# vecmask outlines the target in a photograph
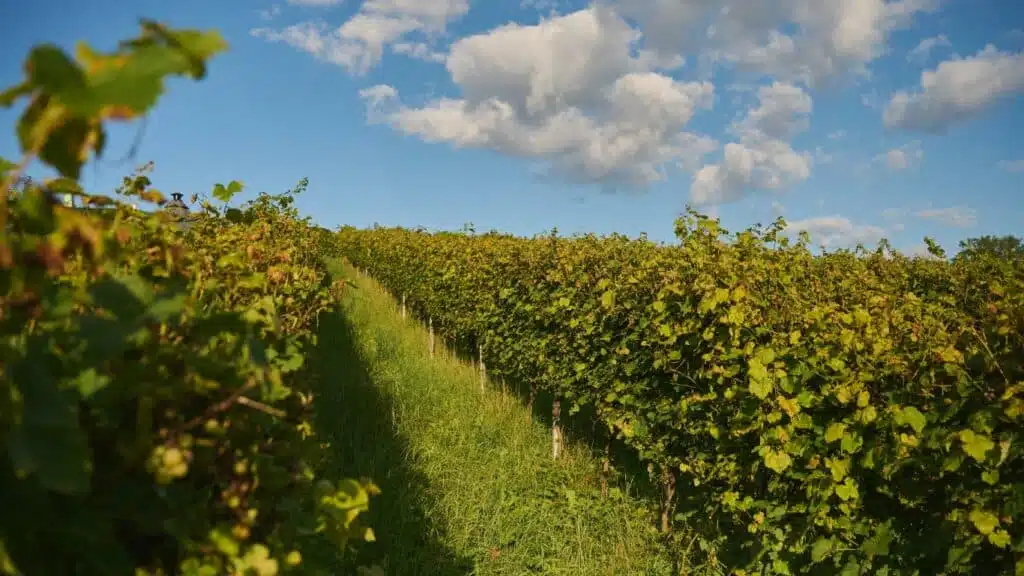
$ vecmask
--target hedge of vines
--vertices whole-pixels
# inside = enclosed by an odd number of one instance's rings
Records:
[[[184,232],[160,212],[152,214],[133,209],[128,201],[165,202],[143,173],[127,179],[120,199],[86,194],[77,181],[83,162],[103,151],[106,122],[135,119],[156,103],[168,74],[202,79],[206,61],[226,46],[217,33],[172,29],[144,20],[140,36],[105,54],[80,44],[75,59],[49,44],[33,48],[26,61],[24,81],[0,94],[4,106],[27,100],[16,131],[25,155],[20,163],[0,162],[5,194],[0,194],[0,572],[6,574],[185,575],[311,573],[310,554],[342,554],[348,541],[373,536],[358,520],[376,489],[371,482],[323,477],[325,451],[311,422],[314,377],[305,362],[315,342],[318,314],[333,305],[342,286],[329,278],[321,257],[334,253],[334,236],[300,217],[292,204],[301,187],[281,195],[264,194],[238,208],[215,207],[208,202]],[[37,158],[61,174],[40,186],[19,177],[26,165]],[[226,203],[242,186],[236,182],[214,187],[213,196]],[[66,207],[53,200],[53,193],[72,193],[86,209]]]
[[[343,252],[426,319],[445,337],[481,347],[488,372],[543,388],[578,407],[589,404],[609,430],[661,471],[668,495],[675,493],[675,520],[696,528],[705,560],[736,574],[1024,574],[1024,265],[985,256],[951,262],[859,250],[813,255],[804,237],[794,242],[784,236],[782,221],[730,235],[715,221],[689,211],[677,221],[678,244],[664,245],[617,236],[538,237],[527,239],[498,234],[429,233],[399,228],[342,229]]]

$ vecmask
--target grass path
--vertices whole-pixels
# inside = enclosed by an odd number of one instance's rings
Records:
[[[429,358],[426,333],[416,322],[401,319],[395,302],[370,279],[354,278],[338,314],[321,317],[319,352],[314,359],[322,381],[318,426],[330,438],[339,474],[373,477],[384,492],[372,502],[369,517],[378,541],[363,545],[351,563],[380,565],[388,575],[595,575],[671,574],[671,563],[659,546],[650,511],[618,489],[601,498],[596,460],[571,442],[559,462],[552,461],[550,434],[516,398],[490,388],[481,392],[474,367],[449,357]]]

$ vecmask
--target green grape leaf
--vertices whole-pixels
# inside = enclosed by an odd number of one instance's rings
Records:
[[[37,89],[42,89],[66,107],[87,114],[91,105],[90,89],[85,75],[79,66],[59,48],[51,44],[45,44],[32,49],[25,64],[28,81]]]
[[[94,304],[109,311],[117,318],[124,321],[137,319],[144,315],[147,308],[153,300],[153,288],[141,278],[135,275],[106,276],[91,287],[90,294]]]
[[[894,411],[894,421],[899,425],[906,425],[911,427],[916,434],[920,434],[925,427],[927,420],[925,416],[916,408],[911,405],[906,407],[902,407]]]
[[[215,185],[212,194],[215,198],[225,203],[230,201],[232,197],[242,191],[243,187],[242,183],[236,181],[232,181],[226,186],[219,183]]]
[[[832,550],[834,546],[834,541],[830,538],[820,538],[811,546],[811,557],[813,562],[818,563],[822,561]]]
[[[84,118],[73,117],[66,118],[55,128],[49,132],[44,145],[39,155],[40,159],[57,170],[62,176],[76,179],[80,177],[81,168],[88,158],[88,152],[91,148],[95,125]]]
[[[976,433],[971,430],[964,430],[958,433],[964,450],[969,456],[978,462],[983,462],[988,452],[995,448],[995,444],[991,439],[984,435]]]

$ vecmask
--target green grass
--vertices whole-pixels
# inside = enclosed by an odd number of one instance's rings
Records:
[[[321,377],[317,424],[331,442],[337,474],[372,477],[384,492],[372,501],[368,519],[376,533],[376,542],[363,544],[343,568],[348,573],[355,564],[382,566],[388,575],[513,575],[534,574],[595,575],[672,574],[672,563],[654,528],[654,515],[647,504],[615,486],[606,499],[600,493],[598,462],[585,447],[568,442],[560,460],[552,461],[550,433],[517,398],[490,386],[482,393],[475,368],[444,353],[430,359],[426,331],[414,321],[401,319],[396,303],[370,279],[352,277],[339,313],[321,316],[316,371]]]

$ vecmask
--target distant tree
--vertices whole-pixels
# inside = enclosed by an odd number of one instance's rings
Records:
[[[966,239],[959,243],[960,251],[957,255],[956,259],[971,259],[986,256],[990,256],[1006,260],[1015,260],[1024,259],[1024,241],[1020,238],[1011,235],[999,236],[986,236]]]

